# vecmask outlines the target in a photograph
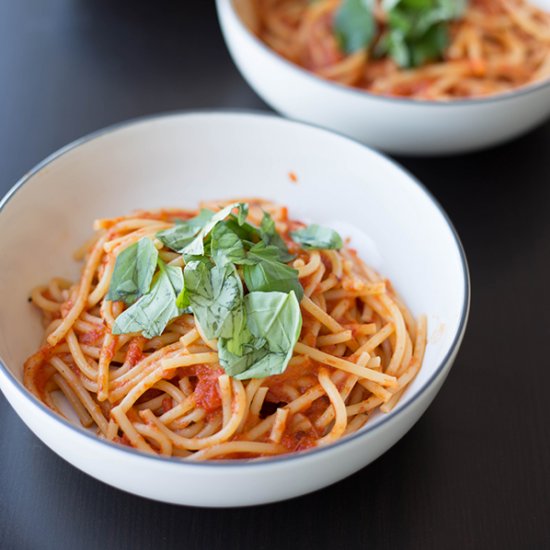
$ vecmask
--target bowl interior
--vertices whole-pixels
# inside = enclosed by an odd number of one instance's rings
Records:
[[[429,338],[424,367],[399,404],[398,408],[429,380],[448,354],[461,323],[466,297],[466,275],[459,245],[442,211],[424,189],[395,164],[357,143],[324,130],[270,116],[230,113],[203,113],[174,115],[142,120],[101,132],[42,164],[6,202],[0,212],[0,303],[0,359],[19,381],[25,358],[38,348],[43,333],[39,315],[27,301],[30,289],[54,276],[77,278],[80,266],[72,260],[72,253],[91,234],[93,219],[127,213],[138,208],[175,207],[195,207],[201,199],[259,196],[288,205],[291,216],[335,227],[358,249],[363,259],[391,280],[415,315],[428,313]],[[294,184],[288,176],[291,170],[299,179]]]

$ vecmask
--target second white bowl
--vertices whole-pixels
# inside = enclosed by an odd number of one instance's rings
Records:
[[[509,93],[485,98],[444,102],[414,100],[380,96],[325,80],[289,62],[270,49],[253,34],[243,23],[235,9],[234,0],[217,0],[219,18],[224,37],[234,61],[244,77],[255,91],[276,110],[288,117],[324,126],[350,136],[372,146],[394,154],[435,155],[472,151],[500,143],[522,134],[544,121],[550,114],[550,80]],[[246,5],[251,0],[241,0],[241,4]]]

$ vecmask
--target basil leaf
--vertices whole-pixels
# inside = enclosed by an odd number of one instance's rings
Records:
[[[191,313],[192,311],[190,307],[190,300],[184,284],[176,299],[176,305],[181,313]]]
[[[398,30],[394,30],[385,33],[380,39],[376,45],[374,52],[374,57],[381,57],[388,55],[395,61],[398,66],[403,67],[407,67],[411,66],[410,55],[409,49],[405,40],[404,34]]]
[[[231,214],[225,222],[226,226],[238,235],[241,240],[246,241],[253,243],[253,244],[261,239],[260,234],[260,230],[256,227],[249,223],[245,221],[242,225],[239,224],[237,216]]]
[[[224,221],[215,226],[212,232],[211,241],[211,254],[216,265],[223,266],[232,263],[241,263],[246,260],[246,252],[241,238],[233,231],[229,227]]]
[[[228,265],[223,267],[215,266],[211,268],[205,263],[194,261],[186,265],[184,271],[185,290],[196,319],[208,339],[223,337],[231,339],[236,331],[242,330],[245,322],[244,311],[242,307],[243,293],[242,283],[233,265]]]
[[[277,353],[271,353],[266,345],[261,348],[241,356],[231,353],[228,349],[226,340],[221,339],[218,344],[218,353],[220,364],[226,373],[230,376],[242,380],[253,378],[263,378],[268,376],[283,373],[293,353],[287,358],[287,354]]]
[[[256,264],[265,261],[277,262],[282,263],[280,249],[273,245],[266,245],[263,241],[258,243],[257,243],[251,247],[248,253],[248,257],[250,261],[250,264]]]
[[[393,0],[393,7],[397,6],[400,2],[402,6],[414,10],[430,10],[433,6],[433,0],[403,0],[397,1]],[[388,2],[384,4],[385,9],[389,9],[386,6]]]
[[[150,239],[143,238],[139,241],[129,246],[120,253],[117,257],[106,300],[115,301],[121,300],[128,305],[132,304],[140,297],[148,292],[157,264],[158,252]]]
[[[439,24],[430,28],[421,39],[417,40],[415,45],[411,52],[411,66],[420,66],[433,59],[439,58],[446,48],[449,42],[449,36],[447,27],[441,24]]]
[[[387,29],[378,42],[374,50],[376,56],[390,55],[395,62],[401,67],[414,67],[442,57],[449,42],[449,23],[463,15],[467,5],[466,0],[385,0],[382,5],[387,12]]]
[[[192,242],[199,232],[211,219],[214,215],[214,212],[203,208],[198,215],[188,220],[182,221],[177,221],[175,226],[169,229],[159,232],[156,236],[164,245],[173,250],[180,253]]]
[[[244,224],[246,219],[248,215],[249,208],[248,204],[244,203],[239,203],[238,208],[237,221],[239,226],[241,226]]]
[[[214,214],[200,230],[192,241],[183,248],[182,252],[187,255],[204,255],[204,245],[203,241],[204,239],[220,221],[224,220],[231,212],[234,208],[239,207],[239,203],[232,203]]]
[[[288,248],[286,244],[279,234],[276,229],[275,223],[269,213],[264,212],[260,228],[260,232],[261,238],[265,245],[272,245],[279,249],[281,261],[286,262],[291,260],[295,257],[289,253]]]
[[[248,255],[248,259],[256,263],[252,265],[244,265],[243,270],[243,274],[245,282],[249,291],[262,291],[267,292],[271,291],[288,292],[294,291],[300,301],[303,295],[303,288],[300,283],[298,277],[298,271],[280,261],[280,250],[273,245],[266,246],[264,243],[258,243],[251,248]]]
[[[160,271],[149,292],[142,297],[117,317],[113,326],[113,334],[123,334],[140,332],[147,338],[152,338],[161,335],[167,324],[181,313],[176,304],[176,298],[181,292],[183,288],[183,275],[181,267],[167,266],[159,260]]]
[[[372,1],[363,0],[343,0],[334,17],[333,26],[334,31],[341,48],[345,53],[350,54],[369,46],[375,35],[376,31],[376,25],[373,13]]]
[[[339,249],[343,247],[343,243],[342,239],[338,233],[332,229],[314,224],[290,233],[294,241],[302,245],[303,248],[308,249]]]
[[[239,356],[231,352],[228,347],[228,342],[223,339],[219,341],[218,348],[220,363],[227,374],[241,380],[253,378],[261,378],[283,373],[292,356],[294,347],[300,334],[302,323],[302,319],[298,301],[294,293],[266,292],[252,292],[244,297],[247,320],[247,331],[243,332],[245,354]]]
[[[301,330],[301,320],[300,307],[295,293],[291,291],[290,293],[272,292],[252,292],[246,295],[244,299],[247,317],[247,326],[254,337],[264,339],[272,352],[286,353],[294,348]]]

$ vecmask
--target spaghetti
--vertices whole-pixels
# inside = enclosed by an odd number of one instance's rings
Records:
[[[147,337],[142,332],[124,333],[117,329],[124,312],[130,310],[123,300],[109,300],[121,255],[137,242],[154,245],[161,263],[179,270],[190,265],[190,258],[167,247],[158,237],[184,220],[194,224],[197,212],[177,210],[141,211],[131,216],[98,220],[94,238],[77,255],[85,261],[80,280],[75,284],[58,277],[31,292],[31,301],[42,311],[46,337],[40,349],[25,362],[24,384],[49,407],[63,415],[62,395],[85,427],[94,429],[100,437],[150,453],[199,460],[267,457],[326,445],[360,429],[375,411],[390,412],[421,367],[426,343],[426,318],[415,320],[388,282],[363,263],[352,248],[316,248],[302,223],[289,219],[286,208],[255,199],[247,200],[246,223],[251,233],[273,219],[272,241],[290,252],[290,264],[303,291],[299,308],[301,327],[285,368],[277,375],[229,375],[222,367],[222,352],[218,342],[207,337],[205,322],[198,323],[198,305],[172,317],[158,335]],[[203,224],[204,242],[214,251],[216,234],[210,239]],[[219,213],[220,202],[202,205]],[[302,229],[301,245],[291,237]],[[317,240],[322,232],[316,225],[315,230]]]
[[[321,77],[381,95],[406,97],[427,100],[447,100],[485,96],[503,93],[550,78],[550,15],[522,0],[471,0],[462,16],[449,24],[449,42],[442,52],[442,60],[432,59],[414,68],[401,68],[389,55],[377,56],[377,45],[388,24],[388,15],[383,11],[382,2],[375,2],[374,17],[378,26],[378,33],[373,45],[348,54],[344,52],[334,30],[334,18],[342,0],[255,0],[255,14],[247,2],[239,2],[241,11],[251,27],[265,43],[282,56]]]

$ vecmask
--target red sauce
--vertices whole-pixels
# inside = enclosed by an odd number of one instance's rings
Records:
[[[295,452],[308,449],[314,447],[318,438],[317,434],[316,434],[311,430],[307,432],[300,431],[290,434],[284,434],[281,440],[281,444],[285,447],[291,452]]]
[[[126,358],[126,362],[130,364],[132,367],[136,365],[143,358],[143,354],[142,350],[145,342],[145,337],[139,336],[132,339],[129,344],[127,353]]]
[[[110,362],[115,354],[115,350],[117,342],[117,338],[115,335],[110,341],[108,346],[102,348],[101,353],[101,354],[106,360]]]
[[[167,397],[163,399],[162,404],[162,408],[164,414],[173,408],[173,401],[171,397]]]
[[[33,381],[38,392],[42,396],[44,392],[45,386],[52,374],[53,368],[48,365],[44,366],[43,363],[50,359],[52,356],[55,348],[47,344],[45,344],[25,362],[25,369],[28,369],[37,362],[41,364],[41,367],[34,370],[34,374]]]
[[[120,437],[118,438],[118,442],[123,445],[129,446],[130,447],[132,446],[130,441],[126,434],[125,433]]]
[[[265,400],[276,403],[281,402],[288,402],[290,397],[283,387],[287,384],[297,389],[301,394],[305,393],[316,381],[319,368],[318,364],[314,361],[308,360],[306,364],[294,365],[290,366],[280,375],[272,376],[265,385],[270,388]],[[302,379],[299,385],[297,381]],[[310,382],[312,379],[313,383]]]
[[[219,388],[218,379],[222,372],[220,368],[210,367],[203,365],[197,365],[193,370],[198,379],[194,392],[196,404],[208,413],[210,413],[220,408],[222,403]]]
[[[81,344],[89,345],[100,344],[104,336],[104,327],[99,327],[91,331],[81,334],[79,340]]]
[[[307,410],[307,416],[313,424],[318,418],[322,416],[326,410],[330,405],[330,401],[327,396],[322,396],[313,402],[311,406]]]
[[[298,178],[295,172],[294,171],[290,171],[288,174],[288,176],[290,180],[292,183],[296,183],[298,182]]]
[[[409,83],[401,83],[394,86],[391,91],[392,94],[398,96],[407,96],[426,93],[432,84],[432,80],[428,79],[422,79]]]

